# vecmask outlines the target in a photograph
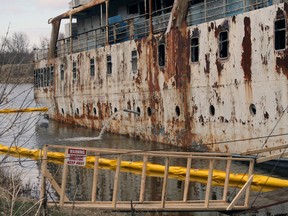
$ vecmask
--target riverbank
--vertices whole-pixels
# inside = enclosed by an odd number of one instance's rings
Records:
[[[0,68],[1,78],[0,83],[33,83],[34,78],[34,74],[33,69],[34,69],[34,65],[32,63],[30,64],[15,64],[1,65]]]

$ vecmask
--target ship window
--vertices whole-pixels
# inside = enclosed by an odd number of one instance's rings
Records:
[[[219,57],[222,58],[227,58],[228,56],[228,31],[222,31],[221,33],[220,31],[219,38]]]
[[[107,55],[107,74],[112,74],[112,60],[111,55]]]
[[[43,87],[44,79],[44,70],[45,69],[41,68],[40,77],[40,87]]]
[[[274,24],[275,30],[275,40],[274,38],[275,46],[275,50],[278,50],[285,49],[286,45],[286,24],[285,19],[283,19],[275,21],[275,26]]]
[[[47,85],[47,69],[45,68],[43,69],[44,73],[43,71],[44,75],[43,73],[44,78],[43,87],[46,87]]]
[[[199,38],[197,37],[195,37],[191,39],[191,61],[194,62],[198,62],[199,58]]]
[[[77,77],[77,70],[76,63],[77,62],[73,61],[73,79],[76,79]]]
[[[64,66],[62,63],[60,66],[60,79],[63,80],[64,80]]]
[[[132,69],[133,73],[136,73],[137,71],[137,60],[138,62],[137,57],[137,52],[138,51],[134,50],[131,52],[132,60]]]
[[[36,87],[39,87],[40,79],[40,73],[38,68],[36,71],[35,83],[36,81],[35,85],[36,83]]]
[[[50,86],[50,67],[47,67],[46,69],[47,71],[46,75],[47,77],[47,81],[46,86]]]
[[[52,86],[54,82],[54,67],[52,64],[50,67],[50,85]]]
[[[95,76],[95,66],[94,59],[90,59],[90,76],[93,77]]]
[[[139,14],[141,15],[145,13],[145,10],[144,1],[140,1],[140,2],[134,4],[128,5],[128,14]]]
[[[164,67],[165,65],[165,43],[164,45],[163,43],[159,45],[158,48],[158,63],[160,67]]]

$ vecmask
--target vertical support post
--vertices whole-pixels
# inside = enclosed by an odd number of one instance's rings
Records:
[[[106,0],[106,45],[109,45],[109,25],[108,21],[109,15],[108,14],[109,4],[109,0]]]
[[[144,155],[143,160],[142,172],[141,179],[141,184],[140,193],[139,202],[142,203],[144,202],[144,198],[146,183],[146,176],[147,166],[148,156],[146,155]]]
[[[253,181],[253,177],[252,173],[253,175],[254,165],[254,160],[251,160],[249,164],[248,177],[248,179],[252,178],[251,182]],[[250,184],[248,188],[247,186],[245,197],[244,205],[247,209],[249,203],[250,189],[251,187]]]
[[[67,160],[66,158],[68,154],[68,150],[66,147],[65,152],[64,167],[63,166],[62,177],[61,188],[60,201],[59,205],[62,207],[64,206],[65,192],[67,180],[67,176],[68,168],[66,161]]]
[[[149,25],[150,29],[149,32],[150,30],[150,35],[154,34],[153,33],[153,29],[152,14],[152,0],[149,0],[149,23],[150,27]]]
[[[121,161],[122,157],[123,156],[119,155],[117,160],[117,164],[114,180],[114,188],[113,193],[112,204],[113,208],[116,208],[117,198],[119,183],[119,178],[121,167]]]
[[[223,201],[226,202],[227,200],[227,196],[229,184],[230,175],[231,165],[231,161],[232,163],[231,159],[228,159],[226,165],[226,174],[224,186],[223,197]]]
[[[185,182],[183,197],[183,202],[187,202],[188,198],[189,187],[190,181],[190,175],[191,165],[192,159],[191,157],[187,159],[186,173]]]
[[[69,35],[70,37],[70,55],[72,55],[73,51],[73,44],[72,29],[72,15],[69,16],[70,26],[70,31],[69,29],[70,33]]]
[[[207,182],[206,189],[205,200],[204,204],[205,208],[208,208],[209,207],[210,193],[211,195],[212,182],[213,172],[215,159],[210,159],[209,166],[209,170]]]
[[[162,191],[161,204],[161,208],[165,208],[166,194],[167,188],[167,184],[169,173],[169,158],[166,158],[165,161],[165,169],[163,182]]]
[[[99,170],[99,158],[100,158],[98,154],[99,153],[96,153],[94,165],[93,181],[92,192],[92,202],[95,202],[96,201],[97,189],[98,178]]]
[[[43,148],[42,152],[43,152],[42,158],[41,171],[42,175],[41,176],[41,188],[40,195],[41,203],[44,207],[45,209],[46,197],[46,181],[47,159],[47,146],[46,144]]]

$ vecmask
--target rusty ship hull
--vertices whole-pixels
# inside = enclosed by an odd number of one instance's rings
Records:
[[[288,70],[288,59],[286,31],[287,25],[288,4],[282,2],[239,12],[234,15],[228,14],[212,18],[210,22],[206,11],[205,20],[194,23],[196,15],[191,14],[191,7],[196,6],[187,1],[173,1],[170,11],[158,16],[167,17],[167,22],[160,27],[154,24],[153,7],[145,8],[145,20],[140,29],[145,30],[141,37],[136,37],[135,23],[127,21],[126,26],[127,30],[125,40],[118,40],[115,26],[109,25],[109,6],[109,1],[92,1],[50,20],[53,27],[50,47],[45,57],[36,56],[35,67],[35,98],[40,102],[49,105],[49,115],[53,120],[100,130],[110,117],[115,114],[106,131],[152,141],[190,148],[200,146],[209,151],[237,153],[249,150],[282,145],[287,142]],[[77,22],[81,25],[81,17],[77,14],[87,10],[93,11],[93,7],[100,7],[94,10],[103,16],[102,30],[103,38],[95,36],[95,43],[89,47],[89,32],[78,33],[77,39],[71,34],[73,16],[77,18]],[[70,37],[58,42],[60,20],[65,18],[70,18]],[[87,46],[79,43],[81,36],[86,37]],[[140,114],[121,112],[126,109],[136,111]]]

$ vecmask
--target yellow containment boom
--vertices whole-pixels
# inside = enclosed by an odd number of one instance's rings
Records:
[[[253,175],[253,181],[251,185],[251,189],[258,191],[260,190],[264,192],[270,191],[282,188],[288,187],[288,180],[287,180],[260,175]],[[42,150],[30,150],[25,148],[17,147],[10,147],[0,144],[0,153],[4,154],[9,153],[10,156],[19,157],[28,157],[37,160],[41,159],[43,154]],[[121,161],[121,171],[125,172],[129,172],[137,174],[141,174],[143,165],[142,161],[138,162],[130,161]],[[201,169],[193,169],[193,167],[190,171],[190,180],[202,183],[206,183],[208,176],[209,170]],[[248,174],[236,173],[230,173],[229,184],[230,186],[241,187],[247,182],[248,178]],[[169,166],[169,178],[172,178],[180,180],[185,180],[186,172],[186,167],[176,166]],[[159,177],[164,175],[165,170],[165,166],[158,164],[147,163],[147,176],[155,176]],[[224,185],[226,174],[226,172],[218,170],[213,170],[212,184],[216,186],[220,186]],[[115,170],[117,166],[117,160],[112,159],[100,158],[99,161],[99,168],[106,169]],[[61,152],[48,152],[47,157],[50,163],[51,161],[53,163],[64,164],[65,154]],[[86,156],[86,168],[93,168],[95,161],[95,156]]]
[[[13,109],[14,108],[8,109],[0,109],[0,113],[8,113],[23,112],[40,112],[38,111],[44,112],[48,111],[48,108],[46,107],[40,107],[38,108],[21,108],[15,109],[17,108]]]

